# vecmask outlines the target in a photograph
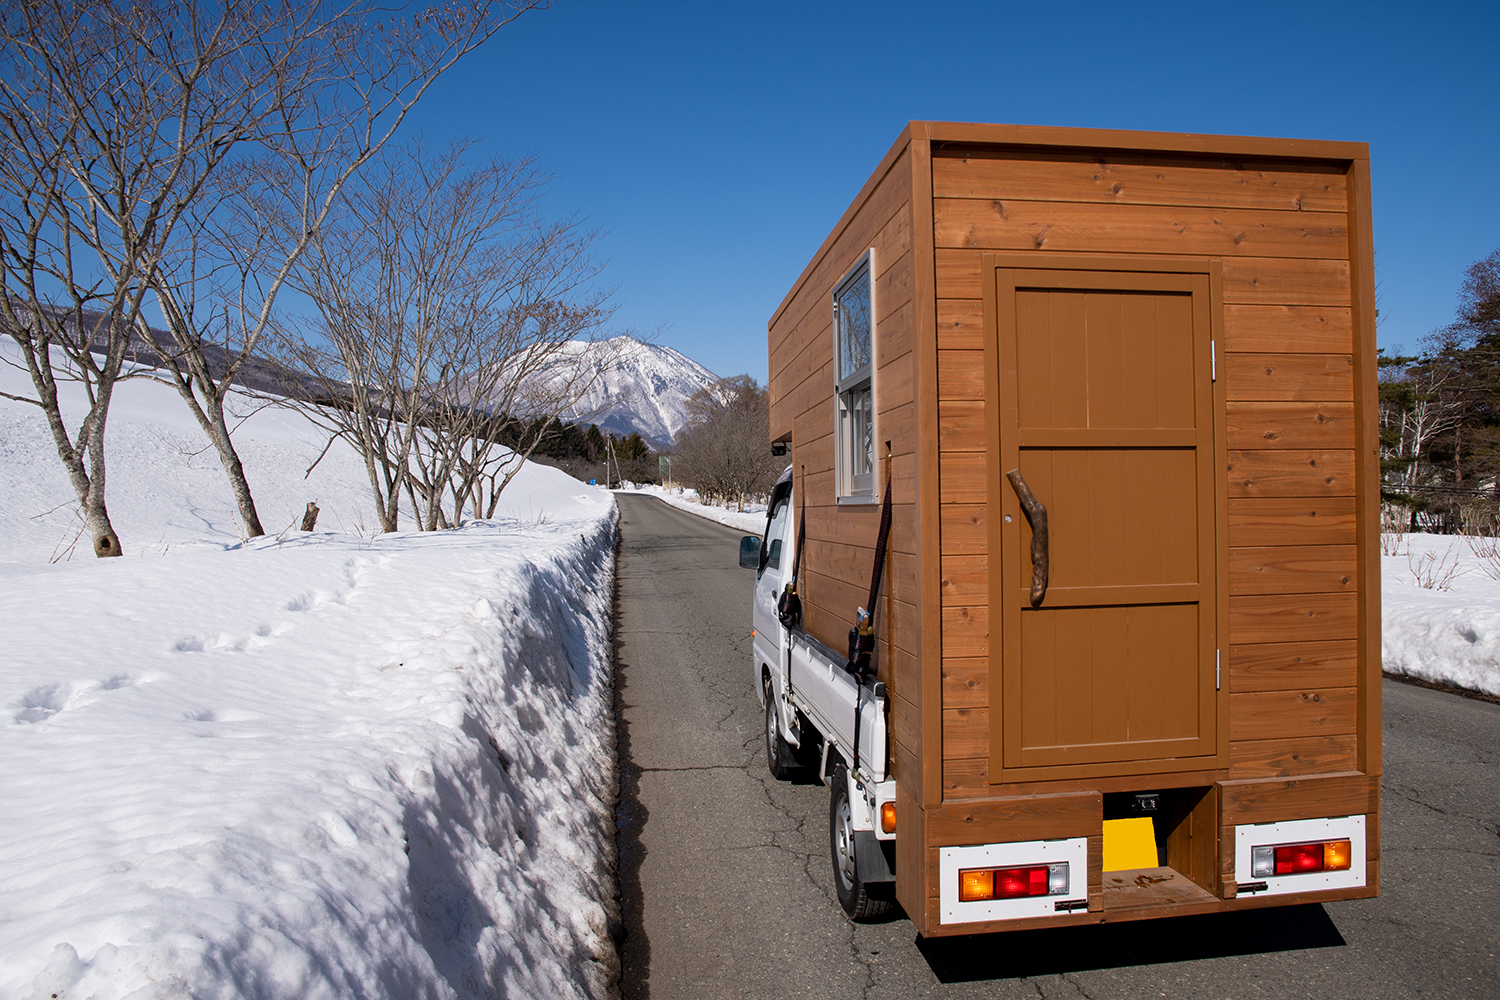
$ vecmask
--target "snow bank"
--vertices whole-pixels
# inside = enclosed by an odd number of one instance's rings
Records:
[[[1399,552],[1382,557],[1382,641],[1383,669],[1387,672],[1500,696],[1500,582],[1487,573],[1487,569],[1500,575],[1500,560],[1493,564],[1476,556],[1464,539],[1458,537],[1412,534],[1387,543]],[[1423,581],[1447,588],[1421,586]]]
[[[595,997],[607,995],[618,970],[613,944],[613,745],[609,651],[615,509],[612,497],[546,467],[527,466],[503,496],[503,516],[449,532],[373,536],[361,465],[336,448],[308,481],[301,477],[322,443],[298,416],[273,410],[252,415],[237,436],[267,525],[289,524],[316,497],[327,529],[240,543],[225,479],[171,389],[135,382],[123,387],[109,427],[111,511],[127,556],[96,561],[83,542],[72,561],[47,564],[70,525],[66,483],[35,411],[0,399],[0,597],[7,638],[0,659],[0,795],[0,997]],[[0,366],[0,388],[21,392],[16,373]]]
[[[685,490],[675,487],[670,489],[652,485],[640,485],[621,491],[645,493],[655,496],[671,505],[724,525],[752,534],[763,534],[766,524],[766,508],[764,504],[747,504],[744,512],[701,503],[695,490]]]

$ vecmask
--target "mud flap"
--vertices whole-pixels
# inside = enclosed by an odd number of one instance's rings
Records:
[[[863,831],[855,830],[854,835],[855,860],[858,880],[865,884],[894,882],[894,841],[883,841],[878,839],[874,831]]]

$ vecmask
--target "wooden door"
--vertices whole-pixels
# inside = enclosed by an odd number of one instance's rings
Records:
[[[1228,753],[1220,738],[1218,470],[1215,412],[1210,273],[1108,270],[1087,263],[1075,268],[995,267],[991,305],[997,422],[992,426],[991,515],[991,623],[992,689],[1001,695],[992,709],[992,781],[1135,774],[1220,767]],[[1033,531],[1020,498],[1023,483],[1045,509],[1049,535],[1045,553],[1033,552]],[[1045,592],[1038,586],[1034,554],[1048,563]]]

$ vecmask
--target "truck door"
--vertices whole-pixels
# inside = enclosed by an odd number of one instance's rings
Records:
[[[1105,270],[1121,263],[1064,263],[1056,269],[996,266],[990,304],[995,334],[990,346],[998,404],[991,428],[990,513],[991,531],[991,607],[999,609],[999,629],[991,628],[991,688],[1001,693],[999,710],[991,712],[991,781],[1178,771],[1226,766],[1217,657],[1226,611],[1220,607],[1219,506],[1222,444],[1216,431],[1211,265],[1166,264],[1161,271]],[[1046,589],[1035,601],[1033,535],[1018,488],[1023,482],[1046,509],[1049,540],[1036,562],[1046,564]]]
[[[757,663],[756,675],[758,685],[761,665],[770,666],[780,685],[780,667],[784,646],[782,628],[776,614],[777,599],[791,568],[790,510],[791,485],[789,480],[777,484],[772,493],[766,533],[762,541],[761,564],[756,577],[753,602],[754,647]]]

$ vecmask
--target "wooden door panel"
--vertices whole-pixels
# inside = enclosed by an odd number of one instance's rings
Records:
[[[1174,743],[1178,751],[1197,751],[1199,720],[1197,609],[1195,605],[1161,605],[1144,607],[1067,608],[1026,611],[1021,616],[1021,650],[1027,664],[1020,690],[1022,720],[1009,751],[1022,757],[1025,766],[1097,758],[1102,752],[1116,759],[1135,759],[1160,753],[1162,742]],[[1150,745],[1132,750],[1134,743]]]
[[[1199,567],[1197,537],[1179,526],[1196,518],[1198,468],[1193,450],[1183,449],[1021,449],[1019,467],[1035,495],[1048,508],[1051,566],[1049,587],[1068,588],[1198,583]],[[1023,522],[1020,543],[1028,558],[1017,561],[1017,599],[1027,604],[1032,570],[1029,557],[1031,531]]]
[[[1018,385],[1018,426],[1019,430],[1058,428],[1194,428],[1191,295],[1184,294],[1084,291],[1069,289],[1017,289],[1015,299],[1018,328],[1047,331],[1045,336],[1024,339],[1017,344],[1019,369],[1029,376]]]
[[[1212,327],[1209,274],[1109,271],[1119,264],[1080,263],[1077,269],[997,266],[990,308],[997,425],[991,442],[1000,461],[988,505],[992,536],[991,601],[992,781],[1217,767],[1222,754],[1215,664],[1221,608],[1216,493],[1219,461],[1210,342]],[[1015,468],[1048,512],[1048,581],[1038,607],[1032,604],[1032,532],[1004,473]]]

